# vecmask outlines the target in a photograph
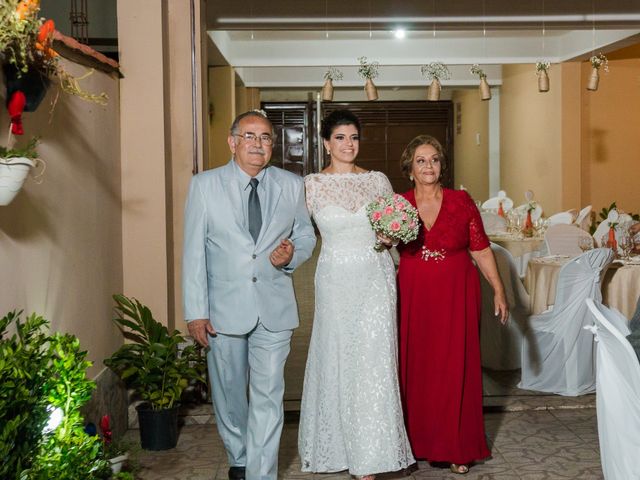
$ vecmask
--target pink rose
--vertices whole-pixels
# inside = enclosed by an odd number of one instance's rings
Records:
[[[393,214],[394,212],[394,208],[391,206],[387,206],[386,208],[385,206],[384,213],[387,215]]]
[[[405,210],[406,206],[404,203],[400,202],[399,202],[395,204],[395,206],[396,210],[401,211]]]
[[[409,229],[411,229],[415,228],[416,225],[414,221],[411,221],[409,224]]]
[[[408,217],[409,216],[405,213],[407,212],[403,212],[401,217],[402,221],[407,221]]]
[[[382,217],[382,213],[379,211],[374,211],[372,215],[372,220],[375,221],[379,221]]]
[[[399,231],[401,228],[401,226],[399,222],[398,222],[395,221],[390,224],[390,229],[395,232]]]

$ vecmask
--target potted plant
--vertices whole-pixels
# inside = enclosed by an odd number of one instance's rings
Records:
[[[358,75],[365,80],[365,90],[368,100],[372,101],[378,99],[378,93],[373,81],[378,75],[379,62],[368,62],[365,56],[357,58],[360,65],[358,69]]]
[[[67,72],[59,62],[59,55],[53,48],[53,39],[56,34],[54,21],[39,18],[40,2],[36,0],[3,0],[0,4],[0,59],[5,77],[7,90],[6,99],[11,117],[13,134],[21,135],[21,115],[23,111],[34,112],[42,100],[50,83],[50,78],[57,77],[60,90],[100,104],[106,104],[107,98],[106,93],[92,94],[79,87],[78,79]]]
[[[538,78],[538,90],[543,93],[549,91],[549,82],[548,71],[550,67],[550,62],[546,61],[537,61],[536,64],[536,74]]]
[[[195,345],[190,345],[181,350],[180,346],[186,342],[177,330],[171,332],[154,318],[149,308],[134,298],[119,295],[114,295],[116,316],[113,320],[121,330],[125,338],[131,342],[123,345],[109,358],[103,362],[116,373],[142,402],[137,408],[142,448],[150,450],[162,450],[174,448],[177,443],[178,434],[177,427],[178,403],[184,390],[192,380],[203,381],[194,365],[198,361]]]
[[[27,176],[32,168],[36,167],[38,164],[43,165],[43,169],[40,176],[44,170],[44,164],[38,157],[36,149],[38,141],[38,137],[33,137],[26,146],[19,148],[10,148],[0,147],[0,206],[6,206],[13,200],[23,185]]]
[[[479,88],[481,100],[485,101],[491,99],[491,94],[490,87],[487,81],[487,76],[485,72],[480,68],[478,64],[474,64],[470,69],[470,74],[479,76],[480,83]]]
[[[608,59],[604,54],[600,53],[600,54],[590,57],[590,61],[592,69],[587,85],[587,90],[594,91],[598,90],[599,80],[599,71],[601,66],[605,72],[608,72]]]
[[[335,67],[331,66],[327,70],[324,75],[325,82],[322,89],[322,101],[333,101],[333,96],[334,90],[332,82],[342,80],[343,76],[343,72]]]
[[[446,65],[440,62],[432,62],[421,67],[421,73],[427,80],[431,80],[431,84],[428,88],[427,97],[427,101],[438,101],[440,98],[441,84],[441,80],[449,79],[451,75],[449,70]]]

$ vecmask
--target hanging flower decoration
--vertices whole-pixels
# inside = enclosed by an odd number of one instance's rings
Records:
[[[488,77],[487,76],[483,69],[482,70],[478,64],[473,64],[470,69],[470,73],[473,75],[477,75],[480,79],[485,79]]]
[[[546,61],[540,61],[536,62],[536,75],[540,76],[544,73],[548,73],[548,71],[550,68],[550,62]]]
[[[600,54],[590,57],[590,61],[592,68],[598,69],[598,70],[602,67],[607,74],[609,70],[608,65],[608,60],[606,56],[604,54],[600,53]]]
[[[367,57],[363,56],[357,59],[359,63],[358,74],[362,79],[367,80],[372,80],[378,77],[378,73],[379,63],[376,61],[372,62],[368,62]]]
[[[343,72],[337,68],[333,66],[330,66],[324,75],[324,79],[327,80],[338,81],[343,79]]]
[[[445,80],[450,78],[451,74],[449,70],[445,64],[441,62],[432,62],[422,66],[420,70],[422,75],[428,80]]]
[[[12,133],[16,135],[22,134],[21,115],[23,111],[35,111],[46,92],[51,77],[57,77],[61,89],[65,92],[102,105],[106,104],[107,98],[105,93],[95,94],[84,91],[78,82],[94,71],[90,70],[87,75],[76,78],[65,70],[59,62],[60,57],[52,46],[55,27],[53,20],[47,20],[38,17],[40,9],[40,0],[3,0],[0,4],[0,58],[7,81],[7,104],[12,121]]]

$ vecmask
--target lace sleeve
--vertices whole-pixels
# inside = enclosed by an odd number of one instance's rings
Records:
[[[472,251],[478,251],[489,247],[490,242],[485,232],[479,211],[473,200],[467,192],[465,192],[464,197],[465,208],[469,213],[469,249]]]
[[[378,176],[380,195],[384,195],[393,194],[394,192],[391,184],[388,178],[385,174],[381,172],[376,172],[378,173],[377,178]]]
[[[310,215],[313,215],[314,207],[313,203],[314,191],[312,177],[308,176],[304,178],[305,195],[306,205],[308,211]]]

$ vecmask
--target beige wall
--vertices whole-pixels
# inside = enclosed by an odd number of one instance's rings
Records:
[[[488,160],[489,152],[489,116],[488,101],[480,101],[478,89],[454,90],[452,97],[454,105],[454,143],[455,173],[454,184],[457,189],[462,184],[473,198],[479,200],[486,200],[489,196],[489,164]],[[457,119],[459,108],[461,112],[461,129],[459,134],[457,131]],[[478,135],[480,140],[479,145],[477,141]]]
[[[211,67],[209,71],[209,82],[208,86],[210,110],[209,127],[209,156],[206,168],[213,168],[226,164],[230,158],[230,153],[227,141],[230,126],[236,115],[236,103],[235,72],[232,67]]]
[[[524,192],[529,189],[534,192],[535,199],[541,203],[547,216],[561,210],[562,200],[562,137],[561,133],[562,107],[561,97],[562,85],[560,69],[553,65],[550,71],[550,92],[538,93],[534,64],[504,65],[502,70],[503,80],[501,92],[500,121],[501,136],[500,147],[500,186],[513,199],[516,206],[525,202]]]
[[[195,77],[200,91],[196,100],[197,146],[193,145],[193,113],[191,91],[191,30],[188,0],[161,2],[154,0],[141,0],[134,2],[118,0],[118,26],[121,67],[124,75],[121,85],[122,158],[124,293],[136,297],[150,307],[156,319],[172,328],[186,329],[182,320],[181,271],[183,212],[187,187],[192,174],[194,150],[201,170],[206,136],[203,126],[203,74],[200,47],[202,43],[202,2],[196,2],[196,43],[198,47]]]
[[[583,135],[582,139],[583,161],[582,196],[583,203],[591,203],[596,211],[616,200],[619,208],[629,212],[640,213],[640,48],[636,46],[617,55],[610,55],[609,74],[601,72],[599,88],[594,92],[587,91],[585,87],[591,66],[585,61],[581,69],[581,89],[584,111],[582,127]]]
[[[10,205],[0,207],[0,263],[2,274],[0,293],[1,316],[13,309],[39,313],[51,321],[53,330],[75,334],[94,363],[88,375],[93,376],[102,369],[102,360],[111,354],[123,341],[112,321],[112,294],[121,291],[123,285],[119,132],[119,100],[118,79],[97,71],[81,83],[88,91],[107,92],[110,101],[105,107],[86,102],[76,97],[60,94],[53,116],[49,115],[50,105],[57,92],[52,87],[36,112],[24,114],[25,137],[22,142],[32,135],[41,135],[41,143],[38,150],[47,167],[40,185],[28,178],[23,189]],[[78,76],[87,69],[63,60],[66,69]],[[7,114],[0,117],[0,131],[7,132]]]

